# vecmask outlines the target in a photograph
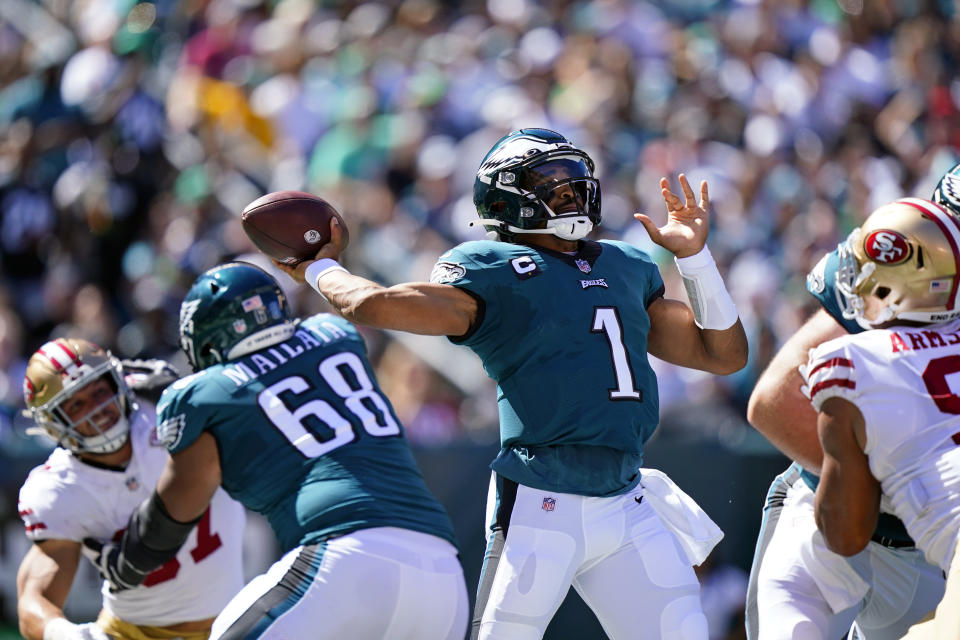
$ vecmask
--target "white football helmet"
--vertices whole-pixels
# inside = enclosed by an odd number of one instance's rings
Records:
[[[836,275],[836,284],[844,317],[853,320],[866,329],[876,328],[895,319],[920,323],[938,323],[960,317],[960,301],[957,294],[960,275],[960,220],[936,203],[916,198],[904,198],[882,206],[873,212],[861,226],[852,232],[840,247],[840,262]]]

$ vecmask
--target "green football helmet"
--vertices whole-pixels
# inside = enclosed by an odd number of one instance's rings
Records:
[[[584,237],[601,221],[599,183],[593,176],[595,166],[591,158],[558,133],[547,129],[532,128],[513,131],[499,140],[484,157],[476,176],[474,186],[474,202],[481,220],[473,223],[488,227],[491,237],[513,243],[517,234],[551,234],[566,240],[578,240]]]
[[[260,268],[248,263],[236,262],[214,267],[198,277],[181,304],[179,330],[181,347],[195,371],[239,357],[285,340],[292,336],[295,330],[286,297],[275,279]]]
[[[944,207],[953,215],[960,217],[960,164],[956,164],[945,174],[938,183],[933,195],[932,200]]]

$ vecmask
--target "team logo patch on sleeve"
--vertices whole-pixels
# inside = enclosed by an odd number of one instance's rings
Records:
[[[180,414],[164,421],[158,425],[156,430],[159,441],[169,450],[175,448],[179,443],[182,437],[184,428],[186,423],[184,414]]]
[[[466,275],[466,269],[461,265],[457,263],[448,261],[442,261],[435,264],[430,276],[430,283],[447,284],[455,282]]]

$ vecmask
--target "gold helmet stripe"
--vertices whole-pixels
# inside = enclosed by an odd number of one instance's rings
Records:
[[[949,297],[945,307],[949,310],[954,308],[960,280],[960,250],[958,246],[960,242],[960,227],[956,218],[947,212],[945,208],[933,202],[915,198],[903,198],[899,202],[918,209],[922,216],[934,222],[939,228],[948,241],[954,258],[955,266],[955,271]]]

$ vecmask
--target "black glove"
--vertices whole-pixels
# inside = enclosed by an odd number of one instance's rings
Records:
[[[154,403],[158,401],[164,388],[179,378],[180,374],[172,364],[161,359],[127,359],[121,361],[125,382],[136,395],[141,396]]]
[[[109,583],[111,592],[117,592],[134,588],[141,584],[149,572],[142,572],[126,562],[119,546],[114,544],[105,543],[93,538],[84,538],[82,552],[94,565],[103,579]]]

